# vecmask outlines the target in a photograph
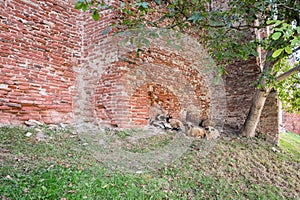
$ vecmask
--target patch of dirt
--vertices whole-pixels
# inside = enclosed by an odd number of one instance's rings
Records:
[[[85,142],[87,148],[95,158],[106,166],[111,169],[117,169],[121,171],[137,172],[152,170],[160,168],[172,162],[183,155],[190,147],[195,138],[187,137],[183,133],[175,131],[173,132],[166,132],[158,128],[150,127],[146,129],[134,130],[129,130],[111,129],[101,130],[91,126],[78,129],[78,134],[81,140]],[[212,147],[214,141],[209,141],[210,145],[205,145],[206,149],[202,149],[203,152],[208,152]]]
[[[122,148],[126,151],[133,152],[147,153],[146,152],[152,151],[158,148],[163,147],[169,144],[175,137],[175,133],[165,133],[163,132],[158,134],[146,137],[141,137],[143,138],[137,137],[138,138],[130,136],[124,140],[125,144],[126,145]]]

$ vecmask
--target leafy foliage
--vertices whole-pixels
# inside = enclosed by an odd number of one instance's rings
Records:
[[[280,99],[286,111],[291,112],[295,111],[299,113],[300,113],[300,78],[299,74],[294,74],[281,82],[277,85],[275,86],[278,88],[279,94]]]

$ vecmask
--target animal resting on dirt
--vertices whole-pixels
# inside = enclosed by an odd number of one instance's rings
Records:
[[[210,123],[208,119],[200,120],[199,125],[195,125],[191,122],[186,122],[184,123],[178,119],[174,119],[168,114],[165,115],[159,114],[155,117],[155,121],[150,119],[150,125],[160,128],[164,130],[169,130],[182,131],[185,135],[189,137],[200,138],[205,138],[208,140],[216,139],[220,134],[218,130],[211,126],[210,127]]]

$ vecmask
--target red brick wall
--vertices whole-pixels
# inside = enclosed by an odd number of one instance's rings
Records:
[[[255,82],[256,82],[260,72],[260,69],[255,58],[249,59],[251,60],[237,62],[232,65],[227,67],[226,69],[229,73],[226,75],[224,77],[226,92],[228,115],[225,124],[225,131],[229,132],[240,132],[241,129],[249,111],[251,105],[254,92],[256,86]],[[257,131],[267,134],[269,140],[276,143],[278,140],[278,132],[279,127],[278,120],[279,118],[278,113],[279,109],[278,100],[276,93],[271,93],[267,99],[258,125]]]
[[[168,36],[159,37],[154,46],[142,53],[138,59],[134,57],[134,50],[118,46],[119,37],[101,33],[107,29],[114,15],[109,10],[101,12],[101,20],[96,22],[92,20],[90,14],[83,14],[73,9],[67,1],[42,0],[17,0],[11,1],[5,0],[0,6],[0,117],[0,123],[21,123],[29,119],[33,119],[50,123],[92,122],[101,125],[111,125],[121,127],[143,126],[147,123],[150,117],[154,117],[155,107],[158,105],[175,118],[197,120],[208,118],[220,129],[239,131],[245,119],[251,104],[255,85],[253,84],[258,77],[259,69],[255,59],[245,62],[238,62],[227,68],[229,72],[219,84],[214,83],[215,72],[212,67],[214,62],[209,61],[207,53],[194,39],[187,37],[177,42],[184,48],[180,51],[163,44]],[[276,124],[272,123],[277,117],[277,100],[274,96],[267,101],[260,124],[264,131],[276,138]]]
[[[239,132],[246,118],[250,108],[255,88],[255,82],[257,79],[260,70],[255,58],[248,61],[243,61],[235,62],[234,64],[227,67],[228,74],[225,74],[224,77],[226,91],[227,105],[228,113],[228,117],[225,124],[225,128],[229,131],[235,131]]]
[[[279,104],[278,97],[277,93],[274,91],[269,94],[269,95],[265,103],[260,120],[258,127],[258,131],[266,135],[268,140],[272,142],[277,143],[279,140]]]
[[[106,42],[107,38],[111,36],[111,34],[102,34],[109,26],[111,22],[113,14],[109,10],[101,12],[101,20],[97,21],[92,20],[90,13],[84,13],[81,21],[82,29],[80,32],[82,33],[82,56],[78,70],[76,79],[75,84],[76,92],[74,96],[74,116],[76,122],[93,122],[97,121],[95,118],[95,97],[94,93],[103,72],[103,68],[110,64],[110,52],[114,52],[111,48],[111,42]],[[102,114],[107,115],[106,112]]]
[[[294,132],[300,135],[300,114],[292,113],[288,113],[284,111],[283,110],[282,117],[282,123],[286,130],[293,132]]]
[[[180,112],[182,108],[177,96],[171,91],[166,87],[159,84],[151,83],[153,84],[147,84],[143,85],[136,89],[136,90],[131,96],[129,102],[130,107],[129,110],[133,123],[139,125],[148,125],[150,117],[153,121],[158,114],[163,114],[167,113],[173,118],[181,119]],[[166,111],[164,113],[159,111]]]
[[[202,47],[195,45],[195,40],[185,41],[183,43],[184,50],[178,51],[169,47],[165,44],[167,40],[163,38],[157,38],[152,47],[147,51],[141,52],[139,58],[135,57],[135,52],[129,49],[117,45],[118,36],[102,40],[102,44],[112,44],[110,53],[104,48],[97,49],[98,57],[90,65],[94,63],[98,63],[98,68],[88,68],[94,71],[94,74],[100,74],[96,89],[90,93],[95,95],[94,103],[90,100],[86,105],[91,105],[95,104],[95,118],[89,118],[99,124],[111,125],[121,127],[143,126],[147,124],[150,117],[154,118],[155,108],[158,105],[173,117],[185,120],[187,115],[192,117],[193,120],[198,121],[202,119],[209,118],[213,121],[220,127],[226,116],[226,101],[224,87],[221,80],[219,85],[214,85],[214,76],[213,63],[208,63],[207,53],[203,51]],[[95,87],[95,82],[85,81],[89,88]]]
[[[77,29],[76,19],[78,15],[66,1],[46,0],[48,1],[32,0],[13,0],[15,1],[3,0],[0,5],[0,117],[0,123],[10,123],[17,124],[29,119],[33,119],[49,123],[72,122],[73,118],[72,105],[72,98],[74,91],[74,85],[75,75],[73,69],[77,67],[77,61],[80,56],[81,41]]]
[[[122,61],[115,62],[114,64],[107,67],[104,71],[95,92],[96,112],[101,121],[106,121],[108,116],[111,124],[120,127],[144,126],[148,124],[149,118],[155,116],[149,116],[149,110],[152,106],[161,105],[161,108],[175,118],[185,120],[185,115],[182,109],[186,109],[192,105],[197,108],[196,112],[203,118],[209,118],[210,103],[207,91],[207,87],[200,76],[199,72],[193,70],[189,67],[189,63],[185,63],[181,65],[177,65],[172,62],[175,58],[179,59],[180,55],[175,54],[171,55],[153,48],[150,53],[142,53],[140,56],[141,60],[134,64]],[[145,60],[151,60],[151,62],[145,62]]]

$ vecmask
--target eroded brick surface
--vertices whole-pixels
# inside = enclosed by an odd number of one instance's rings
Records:
[[[279,107],[278,96],[276,92],[271,92],[266,101],[262,113],[258,127],[258,131],[264,134],[266,134],[268,140],[273,141],[271,142],[277,143],[279,139]]]
[[[17,0],[13,1],[5,0],[0,3],[0,82],[0,107],[1,123],[21,123],[29,119],[33,119],[50,123],[69,123],[73,121],[73,114],[72,99],[74,91],[74,86],[75,74],[73,69],[77,67],[80,56],[81,42],[77,23],[78,13],[69,4],[64,1],[59,1],[51,0],[47,1],[27,0]]]

